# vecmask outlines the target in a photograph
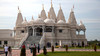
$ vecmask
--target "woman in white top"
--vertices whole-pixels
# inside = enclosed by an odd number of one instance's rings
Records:
[[[4,48],[5,56],[7,56],[8,52],[8,46],[6,44]]]

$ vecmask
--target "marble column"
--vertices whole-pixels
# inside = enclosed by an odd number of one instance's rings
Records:
[[[42,36],[44,36],[44,30],[45,26],[42,26]]]
[[[52,35],[54,38],[54,26],[52,26]]]
[[[54,35],[54,26],[52,26],[52,38],[53,36],[51,43],[52,41],[51,45],[54,45],[54,38],[55,40]]]
[[[85,29],[84,31],[84,36],[85,34]]]
[[[78,34],[79,36],[80,32],[78,29]]]
[[[33,31],[33,37],[34,35],[34,26],[32,27]]]
[[[34,36],[36,36],[36,29],[35,31],[36,28],[34,26]]]

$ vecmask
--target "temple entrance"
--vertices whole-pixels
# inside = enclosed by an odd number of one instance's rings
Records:
[[[29,36],[32,36],[33,34],[33,30],[30,26],[29,31]]]
[[[43,31],[42,28],[38,28],[40,27],[36,28],[36,36],[42,36],[43,33],[41,32]]]
[[[47,47],[51,47],[51,43],[49,42],[47,42]]]

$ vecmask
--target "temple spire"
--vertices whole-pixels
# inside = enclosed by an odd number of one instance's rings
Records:
[[[74,4],[73,6],[70,13],[69,17],[68,22],[69,23],[72,25],[76,25],[77,23],[74,13],[73,8],[74,10]]]
[[[18,7],[18,13],[16,22],[16,26],[20,26],[23,21],[23,17],[20,11],[19,6]]]
[[[51,1],[51,8],[52,6],[52,0]]]

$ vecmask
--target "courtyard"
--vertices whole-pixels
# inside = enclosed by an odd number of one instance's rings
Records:
[[[69,49],[67,53],[65,50],[65,48],[55,48],[55,52],[53,53],[51,52],[51,48],[47,48],[47,53],[48,51],[47,56],[100,56],[100,49],[97,49],[97,53],[96,51],[95,53],[93,49],[77,49],[79,48],[75,49]],[[20,56],[20,49],[13,49],[12,52],[12,56]],[[27,49],[26,52],[26,56],[32,56],[32,52],[31,54],[29,49]],[[37,56],[45,56],[43,54],[43,50],[41,48],[40,53],[37,53]],[[1,54],[1,56],[5,56],[5,54]],[[1,51],[3,51],[3,49],[0,50]]]

